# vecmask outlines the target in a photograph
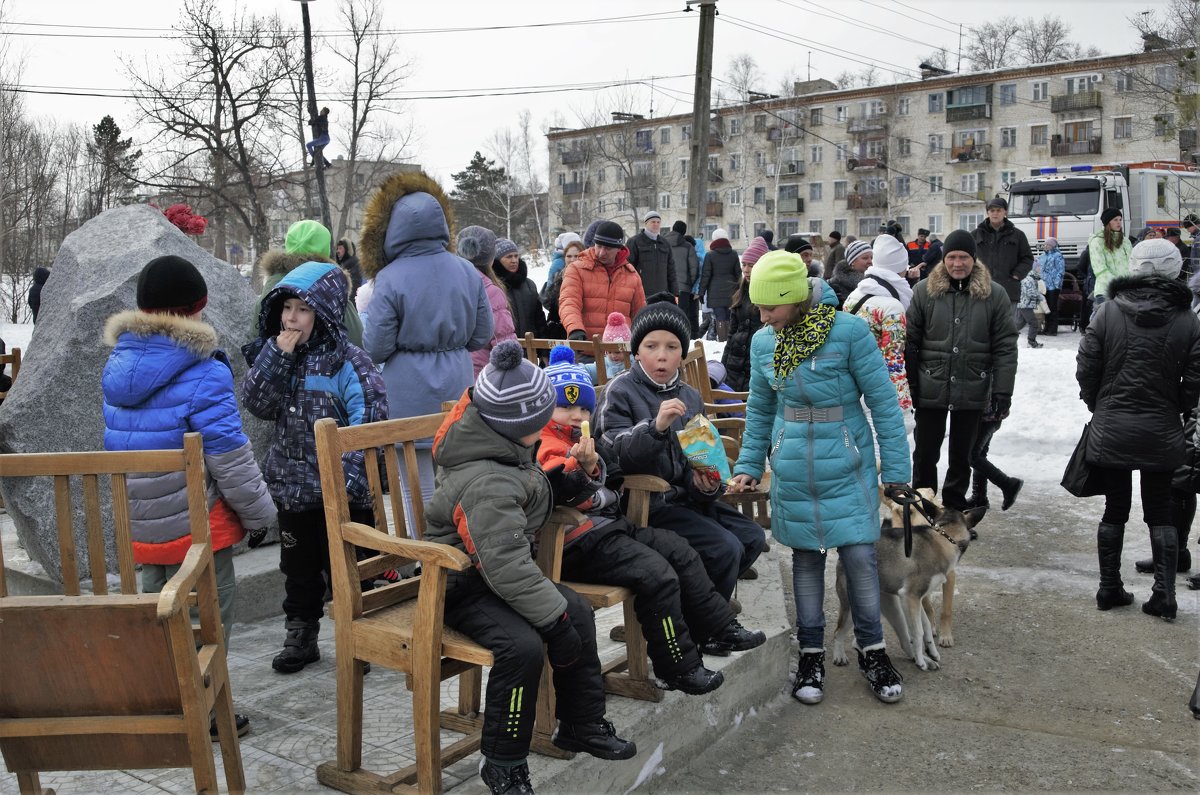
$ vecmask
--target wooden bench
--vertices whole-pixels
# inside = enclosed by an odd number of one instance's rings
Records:
[[[0,477],[53,477],[63,584],[62,596],[9,596],[0,555],[0,750],[22,793],[42,793],[40,771],[191,767],[197,793],[219,791],[210,731],[210,711],[215,711],[226,783],[230,792],[246,790],[234,718],[209,529],[202,440],[198,433],[186,434],[183,450],[0,455]],[[191,546],[180,568],[159,594],[138,594],[132,549],[127,483],[129,473],[181,472],[186,475]],[[90,566],[91,592],[84,595],[76,539],[72,478],[82,479],[83,536]],[[113,500],[113,527],[107,533],[102,521],[101,482],[106,475]],[[111,594],[105,568],[106,544],[115,543],[119,584]],[[198,613],[198,626],[193,626],[189,606]]]
[[[539,365],[548,360],[550,351],[557,345],[566,345],[575,352],[577,361],[581,355],[592,357],[596,364],[596,389],[598,396],[609,380],[604,362],[606,355],[610,353],[624,353],[629,356],[629,344],[625,342],[603,342],[601,334],[593,334],[591,340],[560,340],[535,338],[530,331],[520,341],[528,360]]]
[[[8,374],[11,379],[13,384],[15,384],[21,367],[22,355],[21,347],[14,347],[10,353],[0,354],[0,373],[3,373],[6,367],[10,367],[11,371]],[[8,396],[8,391],[12,389],[10,385],[9,390],[0,391],[0,401]]]

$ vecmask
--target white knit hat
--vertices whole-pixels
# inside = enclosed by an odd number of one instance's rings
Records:
[[[716,228],[713,233],[711,240],[714,241],[721,239],[729,240],[728,235],[726,230],[722,228]]]
[[[1175,245],[1162,238],[1143,240],[1132,248],[1129,267],[1132,275],[1147,275],[1156,274],[1171,279],[1177,278],[1182,268],[1182,256]]]
[[[881,267],[887,270],[898,274],[906,271],[909,267],[907,249],[893,236],[884,234],[876,237],[872,243],[873,257],[873,265]]]

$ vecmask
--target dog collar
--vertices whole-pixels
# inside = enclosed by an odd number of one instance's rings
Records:
[[[949,536],[946,532],[934,524],[931,528],[940,535],[957,548],[959,549],[960,556],[965,552],[965,548]]]

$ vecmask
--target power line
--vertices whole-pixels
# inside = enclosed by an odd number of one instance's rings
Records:
[[[892,0],[893,3],[910,9],[916,11],[939,21],[948,22],[953,25],[961,24],[948,19],[945,19],[938,15],[910,5],[899,0]],[[970,24],[963,27],[971,28]],[[921,24],[929,24],[923,22]]]
[[[919,24],[940,29],[957,35],[960,31],[956,28],[950,28],[943,25],[938,25],[918,19],[902,12],[874,2],[870,0],[859,0],[859,2],[893,13],[919,23]],[[940,20],[941,18],[935,16],[935,18]]]
[[[832,56],[864,65],[879,68],[889,72],[907,77],[913,77],[915,72],[899,65],[884,61],[870,61],[850,56],[857,54],[850,51],[832,47],[825,49],[826,46],[791,34],[779,34],[753,22],[725,14],[718,17],[718,20],[798,46],[803,45]],[[846,55],[838,53],[851,53]]]
[[[806,0],[799,0],[807,6],[811,6],[829,16],[861,28],[865,28],[912,44],[912,37],[902,35],[870,23],[864,20],[844,15],[829,8]],[[793,8],[804,13],[813,13],[809,10],[786,0],[775,0],[782,4]]]

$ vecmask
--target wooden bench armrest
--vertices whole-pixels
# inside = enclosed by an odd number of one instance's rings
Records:
[[[671,486],[664,480],[656,476],[640,474],[634,475],[625,475],[623,481],[623,488],[627,490],[632,490],[645,491],[653,493],[665,493],[671,490]]]
[[[178,570],[168,581],[163,588],[159,597],[157,609],[157,618],[164,622],[188,607],[189,597],[204,570],[204,558],[206,554],[211,562],[210,544],[193,544],[190,548]]]
[[[471,559],[463,552],[448,545],[393,536],[379,531],[372,527],[361,523],[351,522],[342,526],[342,536],[347,541],[372,550],[394,554],[430,565],[434,565],[455,571],[465,571],[471,567]]]
[[[562,526],[576,527],[588,521],[586,516],[576,509],[566,506],[555,506],[555,507],[547,524],[556,524]]]
[[[717,414],[744,413],[747,408],[747,402],[710,403],[707,402],[703,404],[705,414]]]

